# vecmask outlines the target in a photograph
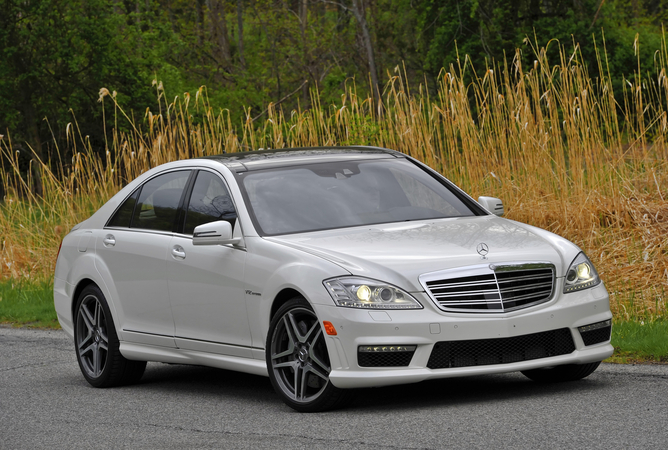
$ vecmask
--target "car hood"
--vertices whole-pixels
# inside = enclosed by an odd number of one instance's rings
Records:
[[[423,291],[418,278],[422,274],[448,269],[490,263],[549,262],[555,265],[557,277],[563,276],[567,265],[576,256],[579,249],[568,241],[544,230],[494,216],[472,217],[385,224],[272,237],[265,239],[322,257],[344,268],[354,275],[369,277],[391,283],[412,291]],[[478,252],[479,244],[486,244],[489,252],[484,259]]]

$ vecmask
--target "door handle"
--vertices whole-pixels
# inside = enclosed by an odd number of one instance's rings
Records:
[[[182,260],[186,258],[186,254],[183,248],[183,247],[177,245],[173,247],[171,251],[173,258]]]
[[[103,243],[105,247],[112,247],[115,245],[116,241],[114,236],[110,234],[107,234],[103,240]]]

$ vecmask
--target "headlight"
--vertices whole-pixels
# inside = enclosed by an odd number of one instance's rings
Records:
[[[571,264],[565,276],[564,293],[568,293],[593,287],[599,284],[601,281],[593,265],[584,253],[580,253]]]
[[[335,278],[322,282],[332,297],[337,306],[368,309],[422,309],[422,305],[408,293],[394,286],[374,280],[364,278],[352,277]]]

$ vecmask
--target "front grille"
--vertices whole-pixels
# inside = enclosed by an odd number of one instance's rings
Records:
[[[361,367],[404,367],[409,365],[414,353],[414,349],[413,351],[395,352],[362,352],[358,351],[358,365]]]
[[[611,326],[607,326],[589,331],[581,331],[580,333],[583,340],[585,346],[589,346],[601,343],[610,340],[611,332]]]
[[[427,367],[433,369],[504,364],[550,357],[560,355],[568,354],[574,351],[575,347],[571,332],[568,328],[560,329],[514,337],[502,338],[437,342],[432,350]]]
[[[508,312],[546,302],[551,299],[554,288],[555,272],[554,265],[547,263],[526,263],[505,266],[483,265],[432,274],[422,275],[420,279],[428,292],[440,308],[447,311],[468,312]]]

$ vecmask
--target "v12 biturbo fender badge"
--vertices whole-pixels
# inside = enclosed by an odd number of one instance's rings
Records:
[[[487,259],[486,255],[489,253],[489,248],[487,244],[485,243],[479,243],[476,249],[479,254],[481,255],[481,259]]]

